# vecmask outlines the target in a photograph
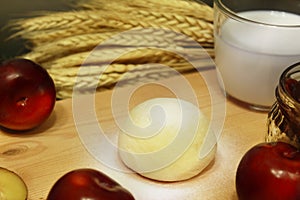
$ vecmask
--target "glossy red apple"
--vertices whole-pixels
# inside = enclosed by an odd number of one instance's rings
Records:
[[[26,130],[34,128],[44,122],[50,115],[54,107],[56,99],[56,94],[54,82],[46,70],[39,65],[27,59],[13,59],[3,62],[0,66],[0,126],[14,130]]]
[[[289,144],[281,142],[276,143],[261,143],[251,148],[243,157],[239,164],[236,175],[236,188],[238,196],[240,200],[300,200],[300,153],[298,149]]]
[[[94,169],[76,169],[76,170],[69,172],[61,177],[54,185],[51,189],[48,195],[47,200],[107,200],[135,200],[131,193],[109,177],[101,172]]]

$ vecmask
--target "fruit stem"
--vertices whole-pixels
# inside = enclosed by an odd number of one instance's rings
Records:
[[[23,97],[21,98],[17,101],[17,105],[20,106],[24,107],[27,103],[28,98],[27,97]]]

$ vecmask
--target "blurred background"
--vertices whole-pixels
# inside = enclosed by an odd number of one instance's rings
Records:
[[[12,33],[8,31],[5,27],[8,21],[13,19],[25,17],[32,11],[62,11],[70,9],[70,2],[75,0],[26,0],[28,1],[20,0],[16,0],[2,1],[0,2],[0,25],[3,29],[0,29],[0,60],[7,59],[15,56],[20,54],[25,51],[24,43],[19,40],[6,40]],[[201,1],[204,2],[212,6],[214,0],[205,0]],[[195,0],[198,1],[200,0]]]
[[[20,55],[25,49],[22,41],[14,40],[6,40],[12,33],[7,30],[6,26],[8,21],[13,19],[25,17],[32,11],[50,10],[55,11],[60,11],[66,10],[70,8],[66,0],[26,0],[28,1],[20,0],[11,0],[7,1],[0,1],[0,27],[1,25],[0,34],[0,59],[6,59],[12,57],[16,55]]]

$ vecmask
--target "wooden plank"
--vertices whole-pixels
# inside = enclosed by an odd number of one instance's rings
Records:
[[[175,97],[175,92],[167,88],[167,83],[174,87],[178,77],[171,77],[161,84],[151,83],[135,88],[137,86],[126,86],[113,90],[96,93],[94,97],[86,97],[77,98],[75,103],[70,99],[58,101],[50,118],[42,125],[36,129],[26,133],[13,134],[2,131],[0,135],[0,165],[16,172],[23,177],[29,189],[29,199],[34,200],[46,199],[48,192],[56,180],[68,171],[79,168],[94,168],[104,172],[120,183],[134,194],[137,200],[188,199],[207,199],[216,200],[237,199],[235,192],[235,174],[238,163],[245,152],[253,145],[264,140],[266,132],[266,113],[253,112],[237,105],[229,100],[225,102],[226,109],[224,126],[218,145],[218,149],[215,160],[204,172],[189,180],[175,183],[165,183],[148,180],[134,173],[126,173],[112,168],[105,163],[97,160],[83,146],[76,128],[78,127],[94,125],[95,121],[88,116],[94,112],[99,125],[110,140],[114,143],[118,129],[117,125],[114,121],[115,117],[123,117],[127,114],[123,112],[112,113],[114,106],[129,108],[149,98],[162,97]],[[215,101],[217,106],[222,104],[222,93],[218,90],[210,91],[198,72],[186,74],[182,77],[189,82],[195,93],[201,109],[208,117],[212,117],[212,102],[209,94],[214,92],[214,97],[219,98]],[[128,91],[133,88],[137,89],[130,95],[130,99],[114,99],[116,94]],[[77,111],[88,109],[78,115],[87,114],[86,121],[75,120],[73,106],[77,107]],[[91,100],[95,100],[95,105],[89,105],[87,99]],[[208,70],[207,74],[214,75],[215,70]],[[222,120],[222,112],[215,118]],[[215,88],[218,84],[215,78],[213,82]],[[93,143],[93,137],[87,143]],[[100,147],[105,152],[110,155],[104,148]],[[84,135],[81,128],[80,135]],[[180,88],[181,91],[188,88]],[[112,159],[118,161],[118,157]]]

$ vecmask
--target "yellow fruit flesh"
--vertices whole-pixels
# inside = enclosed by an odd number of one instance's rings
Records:
[[[3,168],[0,168],[0,200],[26,200],[27,198],[27,188],[24,182],[18,175],[13,172]]]

